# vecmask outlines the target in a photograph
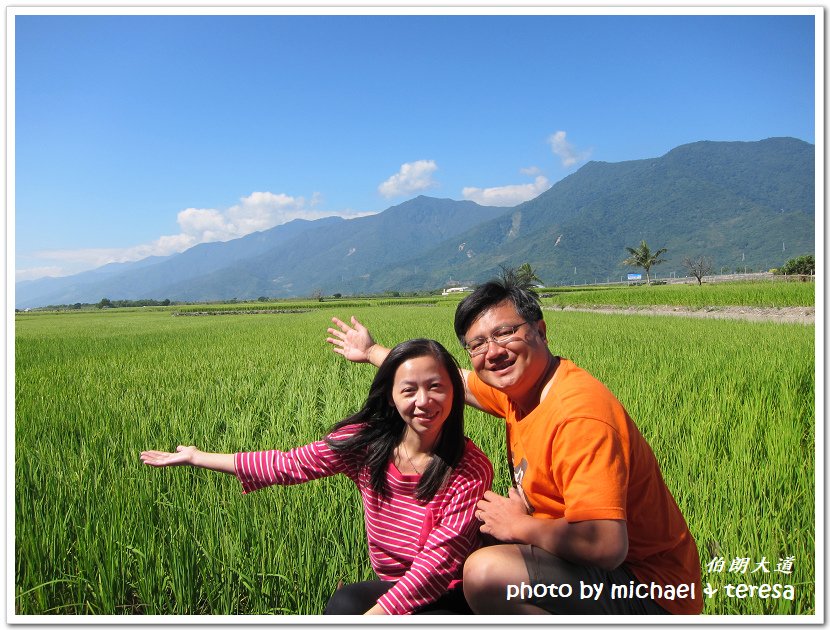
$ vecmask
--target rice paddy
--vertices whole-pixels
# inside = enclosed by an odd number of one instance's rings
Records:
[[[141,449],[173,450],[179,443],[219,452],[291,447],[322,437],[329,426],[359,408],[374,373],[372,366],[348,364],[324,342],[331,317],[356,315],[385,346],[419,335],[444,342],[464,366],[470,365],[452,332],[453,301],[437,301],[425,306],[400,302],[320,306],[301,312],[224,317],[171,317],[171,309],[18,315],[15,334],[14,519],[14,612],[19,615],[231,615],[318,614],[338,582],[371,578],[359,496],[349,480],[337,477],[291,487],[270,488],[244,497],[234,477],[189,468],[149,469],[139,462]],[[594,373],[620,398],[652,446],[667,481],[698,542],[704,583],[717,591],[705,599],[704,615],[816,614],[816,501],[815,328],[809,326],[545,311],[551,348]],[[496,472],[495,491],[505,493],[508,485],[502,422],[470,409],[466,416],[466,433],[492,458]],[[728,585],[790,584],[794,598],[727,596]]]

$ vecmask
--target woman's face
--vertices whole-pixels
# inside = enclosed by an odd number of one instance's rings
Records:
[[[433,357],[429,355],[410,359],[402,363],[396,370],[392,392],[392,402],[408,427],[423,436],[437,435],[450,413],[453,402],[453,386],[446,368]]]

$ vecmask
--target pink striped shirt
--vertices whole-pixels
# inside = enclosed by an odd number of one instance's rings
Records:
[[[333,451],[326,442],[321,440],[286,452],[274,450],[235,454],[236,473],[245,494],[274,484],[285,485],[300,483],[340,473],[345,474],[356,483],[362,496],[370,560],[375,572],[381,579],[397,581],[396,585],[379,599],[378,603],[388,614],[406,614],[435,601],[461,578],[463,563],[467,556],[481,545],[478,524],[474,516],[476,504],[491,486],[493,475],[492,463],[472,441],[467,440],[462,458],[452,472],[447,484],[426,504],[419,502],[414,495],[421,475],[402,475],[390,461],[386,479],[388,499],[384,499],[371,488],[369,471],[360,468],[350,455]],[[346,426],[331,435],[337,440],[356,433],[357,426]]]

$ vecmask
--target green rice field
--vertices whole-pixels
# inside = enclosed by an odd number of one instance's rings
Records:
[[[331,317],[357,316],[385,346],[417,335],[439,339],[468,367],[470,363],[451,331],[455,299],[425,303],[326,304],[307,311],[207,317],[172,316],[175,307],[72,313],[29,313],[16,316],[14,348],[14,612],[18,615],[237,615],[318,614],[338,582],[371,578],[358,492],[346,478],[331,478],[298,486],[271,488],[245,496],[234,477],[190,468],[151,469],[139,463],[140,450],[172,450],[180,443],[220,452],[290,447],[323,437],[330,425],[359,408],[374,373],[372,366],[348,364],[324,342]],[[652,446],[666,479],[699,545],[704,586],[711,585],[704,615],[816,615],[815,327],[804,325],[545,311],[551,349],[593,372],[620,398]],[[496,472],[495,490],[504,493],[508,486],[502,422],[472,409],[466,415],[466,433],[492,458]],[[727,596],[728,585],[790,585],[794,597]]]
[[[761,281],[743,281],[718,283],[657,285],[599,287],[595,286],[577,287],[566,287],[541,291],[548,296],[543,301],[545,305],[558,306],[645,306],[662,305],[686,307],[696,309],[721,306],[741,306],[775,308],[798,306],[815,306],[815,286],[813,282]]]

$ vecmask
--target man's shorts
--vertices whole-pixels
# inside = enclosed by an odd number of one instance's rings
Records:
[[[611,586],[615,584],[629,586],[633,580],[635,585],[640,582],[624,564],[612,571],[605,571],[599,568],[579,565],[569,562],[532,545],[517,545],[523,556],[530,580],[530,585],[524,589],[519,588],[514,601],[535,605],[553,614],[566,615],[594,614],[599,615],[648,615],[669,613],[651,599],[629,598],[611,598]],[[522,591],[530,597],[524,599]]]

